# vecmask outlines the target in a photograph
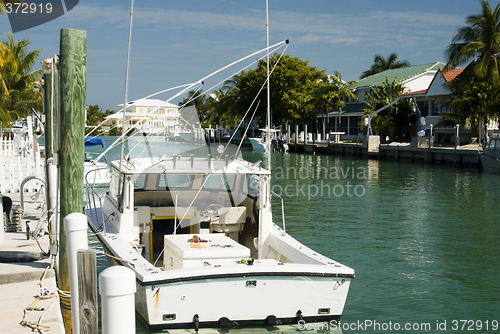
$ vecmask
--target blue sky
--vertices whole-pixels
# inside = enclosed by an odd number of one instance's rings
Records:
[[[285,54],[309,61],[309,65],[328,72],[339,71],[345,81],[357,80],[360,74],[371,66],[375,54],[386,56],[395,51],[400,60],[408,60],[414,65],[445,60],[443,53],[458,27],[463,26],[468,15],[480,13],[480,3],[474,0],[395,1],[391,0],[269,0],[270,43],[274,44],[285,39],[291,40]],[[132,47],[129,80],[129,100],[138,99],[160,90],[195,81],[231,62],[266,46],[265,0],[134,0]],[[48,23],[14,34],[15,40],[30,39],[32,49],[42,49],[40,60],[59,53],[60,28],[82,29],[87,31],[87,104],[97,104],[104,109],[117,109],[117,104],[123,103],[130,0],[80,0],[77,6],[66,14]],[[0,32],[4,33],[11,30],[7,15],[0,18]],[[489,1],[494,7],[499,1]]]

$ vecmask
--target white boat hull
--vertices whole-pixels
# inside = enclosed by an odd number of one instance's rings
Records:
[[[136,299],[141,302],[136,305],[136,311],[151,330],[159,330],[171,328],[194,328],[193,318],[197,314],[199,318],[199,326],[214,328],[225,327],[223,323],[226,318],[230,327],[245,326],[272,326],[278,324],[297,324],[300,319],[309,322],[338,320],[342,313],[351,279],[318,276],[285,272],[259,273],[257,264],[252,273],[215,274],[198,277],[191,277],[175,282],[163,283],[159,281],[148,283],[138,281]]]
[[[268,144],[265,142],[264,142],[262,138],[249,138],[250,142],[251,142],[253,151],[260,152],[267,152],[268,148]]]

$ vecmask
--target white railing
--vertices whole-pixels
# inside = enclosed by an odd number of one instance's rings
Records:
[[[0,193],[12,193],[19,192],[21,183],[24,179],[30,176],[36,176],[44,179],[43,170],[43,164],[39,148],[37,143],[19,136],[14,136],[13,140],[10,138],[6,139],[0,138]],[[40,181],[34,180],[27,183],[24,190],[30,192],[36,191],[41,185]]]

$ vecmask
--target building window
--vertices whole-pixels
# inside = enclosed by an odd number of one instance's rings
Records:
[[[420,111],[421,115],[419,116],[424,117],[428,116],[429,108],[429,102],[427,101],[421,101],[416,103]]]
[[[349,126],[349,134],[352,135],[356,135],[360,133],[360,117],[358,116],[353,116],[348,120],[350,121]]]

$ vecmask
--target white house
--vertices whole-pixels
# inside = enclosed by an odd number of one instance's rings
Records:
[[[157,133],[163,133],[167,127],[175,126],[179,121],[180,117],[179,106],[157,99],[139,99],[128,103],[126,114],[126,126],[131,126],[140,123],[137,127],[140,130],[148,130]],[[116,127],[122,127],[123,119],[123,111],[115,114],[107,118],[106,123],[107,126]],[[119,110],[123,110],[123,103],[118,105]]]
[[[445,85],[465,70],[463,68],[447,69],[440,68],[427,88],[409,93],[401,95],[401,97],[413,97],[417,103],[421,114],[424,120],[424,124],[422,124],[422,129],[427,130],[433,129],[434,141],[453,141],[456,134],[456,127],[445,127],[438,125],[440,119],[440,115],[444,112],[453,112],[453,110],[448,104],[443,102],[443,97],[450,95],[451,91]],[[459,129],[460,140],[462,144],[469,142],[473,134],[470,127],[466,126]],[[492,132],[499,127],[497,120],[490,120],[487,126],[488,132]]]

